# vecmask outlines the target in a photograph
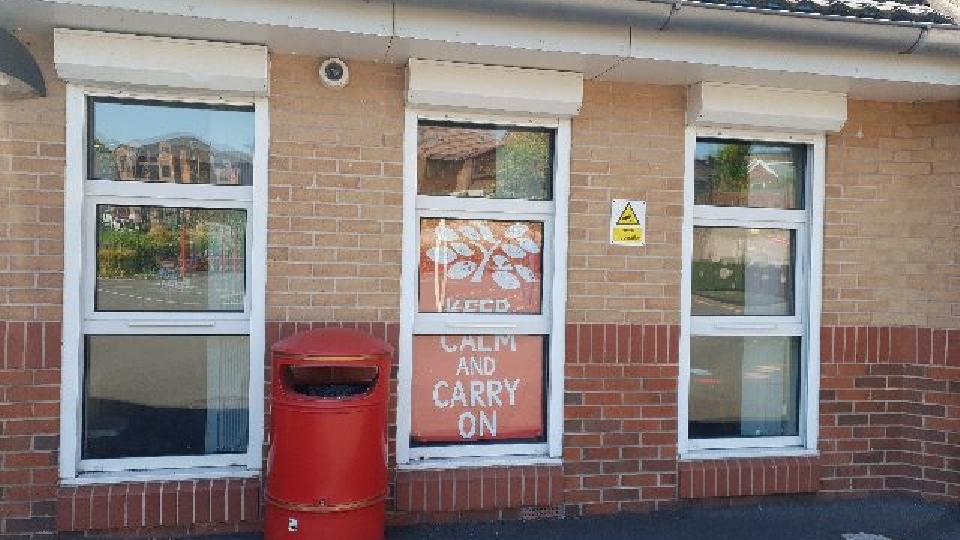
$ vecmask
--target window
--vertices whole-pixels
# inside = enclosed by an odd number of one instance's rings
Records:
[[[569,122],[554,120],[535,121],[505,118],[437,117],[410,111],[407,116],[405,227],[404,232],[404,282],[401,330],[401,362],[398,425],[398,462],[403,465],[444,458],[454,464],[457,458],[521,459],[559,457],[561,440],[563,301],[565,237],[557,238],[565,228]]]
[[[819,313],[820,226],[822,211],[823,138],[818,136],[774,135],[688,129],[687,198],[684,227],[683,296],[682,310],[680,451],[682,455],[774,453],[816,449],[816,389]]]
[[[265,103],[232,103],[106,96],[71,85],[68,92],[68,140],[67,221],[67,255],[81,264],[68,265],[65,295],[64,437],[61,464],[64,478],[93,474],[118,476],[185,469],[201,474],[229,467],[260,468],[262,434],[263,278],[265,202],[265,140],[258,125],[264,125]]]

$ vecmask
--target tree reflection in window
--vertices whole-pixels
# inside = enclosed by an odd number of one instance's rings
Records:
[[[697,143],[695,163],[695,204],[728,207],[803,209],[803,181],[806,164],[806,145],[701,139]]]
[[[245,279],[245,236],[246,214],[245,210],[139,206],[99,205],[97,239],[97,284],[96,307],[98,311],[242,311]]]
[[[550,200],[553,156],[553,132],[549,129],[455,124],[443,122],[421,122],[418,129],[418,194],[425,195],[540,200]]]

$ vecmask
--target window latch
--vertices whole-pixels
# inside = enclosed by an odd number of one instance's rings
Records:
[[[718,330],[775,330],[779,327],[777,323],[739,323],[731,324],[717,323],[713,327]]]
[[[217,323],[209,321],[128,321],[128,327],[214,327]]]
[[[453,329],[514,329],[518,326],[515,324],[489,323],[447,323],[445,327]]]

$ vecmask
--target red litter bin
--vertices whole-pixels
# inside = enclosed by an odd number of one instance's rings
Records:
[[[338,328],[325,328],[298,334],[279,342],[272,347],[273,370],[272,383],[272,439],[268,457],[265,496],[265,540],[294,539],[383,540],[385,528],[385,500],[387,493],[386,409],[393,348],[383,340],[356,331]]]

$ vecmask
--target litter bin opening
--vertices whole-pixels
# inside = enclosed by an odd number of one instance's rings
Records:
[[[370,393],[376,385],[378,376],[378,369],[374,366],[284,366],[282,376],[283,386],[287,392],[304,397],[334,399],[342,399],[366,395]]]

